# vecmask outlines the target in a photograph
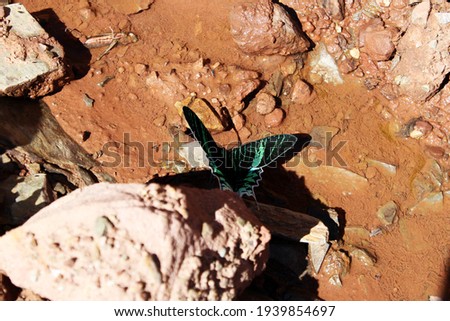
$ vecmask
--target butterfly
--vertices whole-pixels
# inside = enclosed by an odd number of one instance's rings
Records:
[[[196,140],[198,141],[206,155],[213,175],[217,178],[221,189],[233,191],[242,196],[246,195],[255,197],[254,188],[258,186],[263,172],[263,168],[273,164],[275,160],[284,155],[294,146],[297,141],[297,137],[289,134],[273,135],[248,143],[244,144],[228,150],[216,144],[208,130],[197,115],[188,107],[183,106],[183,112],[184,116]]]

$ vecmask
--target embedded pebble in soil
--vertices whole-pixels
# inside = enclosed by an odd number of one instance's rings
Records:
[[[264,119],[265,125],[269,128],[271,128],[279,126],[282,122],[284,118],[284,111],[280,108],[276,108],[270,113],[266,115],[265,115]]]
[[[236,115],[232,117],[232,119],[234,126],[237,131],[239,131],[244,127],[245,123],[245,117],[241,114],[236,114]]]
[[[364,265],[368,267],[371,267],[375,265],[376,261],[375,257],[367,252],[366,250],[356,247],[351,247],[350,251],[349,252],[351,258],[359,261]]]
[[[307,83],[305,81],[298,79],[294,84],[291,90],[291,99],[293,103],[304,104],[308,104],[312,102],[317,96],[315,92],[311,86]]]
[[[328,15],[334,20],[340,21],[344,18],[345,2],[341,0],[325,0],[321,2],[321,3]]]
[[[383,173],[391,176],[396,174],[397,172],[397,166],[384,162],[377,160],[371,159],[367,159],[368,169],[367,167],[366,177],[369,178],[367,175],[369,172],[374,172],[374,170],[379,171]],[[375,175],[371,175],[373,179],[373,177]]]
[[[139,63],[134,66],[135,73],[136,72],[139,76],[143,75],[147,72],[148,68],[148,66],[144,64]]]
[[[224,131],[224,127],[221,120],[218,116],[208,104],[205,100],[197,98],[194,96],[190,96],[183,100],[175,103],[175,107],[176,107],[180,116],[183,115],[183,107],[186,106],[190,108],[201,120],[205,126],[207,128],[213,133]]]
[[[416,200],[422,200],[427,194],[441,190],[442,184],[444,180],[444,174],[441,167],[437,161],[433,160],[427,160],[426,162],[417,174],[413,177],[411,186],[413,194]]]
[[[215,102],[214,107],[218,113],[219,107],[226,107],[232,111],[240,111],[244,108],[243,100],[261,84],[258,72],[243,69],[236,66],[228,66],[218,63],[212,65],[204,63],[202,58],[193,63],[189,63],[179,64],[171,63],[160,66],[155,66],[146,78],[145,82],[153,95],[170,106],[194,93],[199,98],[205,99],[209,102]]]
[[[409,134],[410,137],[416,139],[426,138],[431,131],[432,131],[433,127],[429,122],[421,120],[418,120],[414,122],[414,123]]]
[[[377,212],[377,216],[384,225],[390,225],[394,223],[397,219],[398,205],[393,201],[391,201],[381,206]]]
[[[426,215],[430,213],[437,212],[442,210],[444,205],[444,192],[431,192],[419,202],[410,208],[408,211],[409,214],[413,214]]]
[[[269,113],[273,112],[276,106],[276,102],[275,98],[271,95],[265,92],[260,92],[256,97],[256,110],[259,114],[264,115],[271,114]]]

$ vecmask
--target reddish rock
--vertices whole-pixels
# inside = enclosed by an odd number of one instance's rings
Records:
[[[279,126],[282,122],[284,118],[284,111],[280,108],[276,108],[269,114],[265,115],[264,119],[266,126],[270,128]]]
[[[311,85],[310,85],[304,81],[299,79],[295,83],[292,88],[291,97],[292,102],[300,104],[308,104],[312,102],[316,97],[317,96]]]
[[[249,54],[264,55],[289,55],[304,52],[307,50],[310,44],[305,36],[292,20],[284,8],[270,0],[261,0],[256,3],[247,3],[233,8],[230,14],[230,27],[233,38],[241,50]]]
[[[339,71],[343,73],[344,74],[348,74],[357,69],[359,65],[359,63],[356,59],[352,58],[348,58],[344,56],[344,59],[338,61],[338,63]]]
[[[436,146],[426,146],[425,150],[430,156],[436,159],[442,159],[445,155],[445,151],[442,147]]]
[[[252,278],[261,272],[268,256],[267,244],[271,235],[259,222],[235,193],[216,190],[202,190],[186,187],[174,188],[170,186],[133,184],[111,184],[101,183],[77,190],[53,203],[39,212],[23,225],[10,231],[0,238],[0,269],[17,285],[52,300],[231,300],[250,283]]]
[[[425,4],[419,7],[419,5],[414,8],[415,15],[413,16],[415,23],[411,23],[403,36],[398,43],[397,50],[398,62],[392,69],[390,77],[394,79],[394,84],[398,86],[399,92],[415,102],[423,102],[431,98],[440,88],[450,70],[450,53],[448,49],[450,45],[450,23],[440,23],[436,12],[432,9],[427,20],[427,8]],[[418,9],[422,11],[417,12]]]
[[[275,98],[271,95],[265,92],[261,92],[257,95],[256,100],[256,110],[259,114],[264,115],[271,113],[274,110],[276,106],[276,102]]]
[[[365,44],[364,46],[365,50],[371,58],[378,61],[382,61],[389,60],[392,56],[392,55],[395,50],[395,46],[392,40],[392,32],[386,29],[384,30],[367,32],[365,35]]]
[[[324,8],[326,12],[332,19],[340,21],[344,18],[345,3],[344,0],[322,0],[321,3],[322,7]]]
[[[144,64],[138,63],[139,64],[135,64],[134,68],[135,72],[139,75],[143,75],[147,72],[148,68],[148,66]]]

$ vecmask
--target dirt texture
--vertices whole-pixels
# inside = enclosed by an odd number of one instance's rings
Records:
[[[303,273],[305,250],[298,242],[284,246],[281,240],[271,240],[271,252],[266,271],[253,282],[245,298],[275,299],[374,300],[426,300],[437,297],[448,298],[450,245],[449,190],[450,86],[448,82],[448,2],[438,0],[411,5],[404,0],[307,1],[285,0],[272,4],[267,1],[209,1],[155,0],[148,9],[124,10],[105,0],[83,1],[23,0],[25,6],[63,47],[76,78],[59,92],[43,98],[60,127],[99,164],[98,170],[117,182],[142,183],[157,179],[173,179],[190,168],[176,152],[185,126],[175,103],[194,100],[211,120],[207,127],[220,123],[213,132],[214,139],[223,146],[236,146],[238,139],[233,124],[243,143],[274,134],[310,134],[312,139],[308,147],[302,148],[281,167],[265,169],[261,186],[255,189],[258,201],[318,217],[330,230],[331,246],[319,272]],[[262,12],[267,30],[262,37],[253,38],[262,32],[249,22]],[[100,43],[99,35],[110,37],[106,46],[88,49],[81,44],[88,39]],[[276,14],[287,21],[284,27],[274,23]],[[203,185],[205,181],[193,179],[189,183]],[[133,39],[117,38],[120,31]],[[106,52],[113,39],[116,44]],[[282,284],[275,291],[272,284]],[[277,40],[269,46],[267,39]],[[285,44],[279,48],[277,39]]]

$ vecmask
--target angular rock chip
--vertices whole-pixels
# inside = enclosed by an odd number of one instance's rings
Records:
[[[311,82],[318,77],[322,79],[325,83],[331,83],[335,85],[342,84],[343,80],[336,62],[332,56],[328,52],[325,45],[323,43],[319,43],[311,53],[311,57],[309,63],[311,67],[310,74]]]
[[[100,183],[75,191],[53,203],[39,212],[22,226],[10,231],[0,238],[0,270],[5,272],[15,285],[29,289],[46,298],[55,300],[231,300],[250,283],[252,278],[262,271],[268,256],[267,244],[271,235],[247,208],[241,199],[233,193],[216,190],[203,190],[185,187],[176,188],[154,184],[114,184]]]
[[[274,4],[271,0],[262,0],[256,3],[247,3],[233,8],[230,14],[230,29],[234,40],[241,50],[249,54],[264,55],[281,55],[285,56],[305,52],[311,44],[303,33],[295,24],[283,7],[278,4]]]
[[[389,201],[389,202],[380,207],[378,211],[377,212],[377,216],[384,225],[390,225],[394,223],[397,218],[398,206],[394,201]]]

